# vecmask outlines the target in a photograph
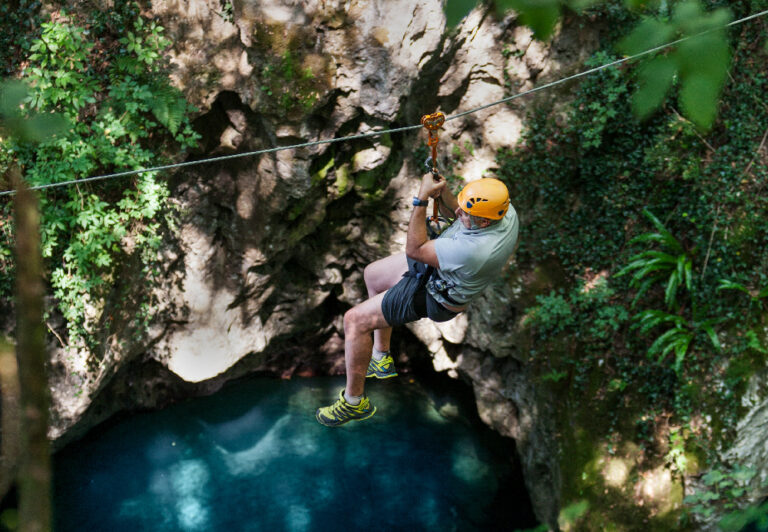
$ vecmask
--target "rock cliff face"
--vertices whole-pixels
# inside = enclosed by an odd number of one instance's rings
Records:
[[[196,166],[172,176],[179,230],[167,232],[160,287],[155,289],[156,318],[147,332],[130,330],[118,316],[133,313],[129,299],[109,302],[117,319],[106,335],[99,365],[86,381],[75,377],[88,355],[55,351],[54,436],[64,443],[123,407],[155,406],[182,394],[208,392],[247,372],[267,370],[287,375],[343,371],[341,315],[346,308],[365,299],[362,270],[369,261],[403,250],[410,205],[423,165],[423,133],[414,131],[334,144],[327,144]],[[469,110],[577,69],[597,41],[591,32],[570,27],[567,21],[552,45],[541,45],[511,15],[501,21],[481,10],[473,11],[457,29],[446,33],[441,1],[373,0],[236,0],[153,0],[152,11],[173,38],[173,80],[200,110],[197,126],[203,136],[200,157],[236,153],[417,124],[422,115],[438,109],[449,115]],[[537,517],[555,527],[559,510],[560,473],[549,398],[540,396],[530,379],[517,334],[526,285],[513,263],[500,281],[455,321],[438,325],[423,321],[409,326],[433,357],[435,369],[472,382],[481,418],[498,432],[515,439]],[[497,149],[513,145],[521,132],[524,110],[532,101],[517,100],[446,122],[440,145],[440,166],[468,180],[493,174]],[[126,263],[123,279],[134,284],[141,275]]]

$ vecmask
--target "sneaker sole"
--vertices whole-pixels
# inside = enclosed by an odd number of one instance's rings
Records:
[[[392,378],[398,376],[398,373],[387,374],[382,376],[374,373],[365,376],[368,378],[374,377],[381,380]]]

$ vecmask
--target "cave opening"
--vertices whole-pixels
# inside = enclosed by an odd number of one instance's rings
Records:
[[[116,530],[194,530],[249,529],[323,530],[345,526],[370,529],[398,529],[521,530],[537,526],[513,440],[499,436],[478,418],[471,385],[433,370],[428,352],[408,330],[397,331],[401,378],[369,383],[370,394],[380,410],[373,418],[334,429],[320,426],[314,419],[314,409],[333,398],[343,384],[343,375],[284,379],[253,373],[229,382],[213,395],[190,397],[159,410],[119,414],[89,432],[84,438],[63,448],[55,457],[55,522],[57,531],[105,527]]]

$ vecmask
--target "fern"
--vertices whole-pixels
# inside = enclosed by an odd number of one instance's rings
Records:
[[[656,357],[657,362],[661,363],[671,351],[675,353],[675,360],[673,368],[678,375],[682,368],[682,364],[691,345],[697,335],[701,333],[706,334],[713,346],[719,352],[722,348],[713,326],[723,320],[717,319],[708,319],[700,322],[696,321],[690,322],[682,316],[673,314],[658,310],[647,310],[635,315],[636,324],[632,327],[639,330],[640,335],[644,335],[657,326],[666,325],[672,326],[657,337],[647,351],[647,356],[651,358]]]
[[[186,102],[180,94],[178,90],[168,85],[162,85],[152,88],[152,98],[149,103],[152,113],[161,125],[165,126],[175,136],[183,123],[188,113],[188,106]]]
[[[725,279],[720,279],[720,283],[717,289],[718,291],[725,290],[737,290],[746,294],[750,297],[751,303],[756,303],[763,299],[768,297],[768,285],[760,290],[755,289],[751,290],[746,286],[740,283]]]
[[[635,327],[642,336],[659,327],[666,328],[653,341],[647,352],[648,358],[655,358],[659,364],[672,352],[675,356],[673,368],[679,375],[686,356],[696,337],[702,334],[707,336],[711,344],[718,352],[722,349],[714,327],[722,319],[698,319],[703,313],[697,307],[693,291],[693,261],[691,256],[669,230],[649,210],[643,210],[644,214],[651,222],[657,231],[643,234],[633,239],[630,243],[645,243],[658,244],[662,249],[650,249],[632,256],[629,263],[616,274],[617,277],[632,274],[630,286],[637,290],[632,306],[654,285],[665,284],[664,299],[667,311],[651,309],[643,311],[635,315]],[[683,316],[683,310],[678,303],[678,294],[682,286],[689,292],[692,316],[690,320]],[[732,283],[722,287],[734,288],[736,284]]]
[[[678,289],[684,285],[690,293],[693,287],[693,262],[690,256],[679,242],[649,210],[643,210],[644,214],[656,228],[657,232],[643,234],[631,240],[629,244],[650,242],[659,244],[667,250],[647,250],[630,257],[630,263],[618,272],[615,276],[619,277],[632,273],[630,286],[637,291],[632,303],[633,308],[642,296],[655,284],[666,282],[665,295],[665,303],[669,310],[676,306]]]

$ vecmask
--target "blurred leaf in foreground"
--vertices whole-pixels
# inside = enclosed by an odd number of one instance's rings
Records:
[[[646,118],[662,105],[669,90],[677,82],[679,86],[679,100],[683,114],[702,130],[710,129],[716,117],[719,97],[723,88],[730,65],[731,54],[724,28],[732,18],[729,9],[721,8],[709,13],[705,12],[698,0],[688,0],[676,6],[670,20],[664,21],[647,18],[619,43],[619,50],[626,55],[633,55],[678,39],[687,39],[674,47],[668,48],[659,55],[643,61],[638,71],[638,87],[631,100],[636,115],[642,119]]]
[[[68,121],[59,115],[55,114],[37,114],[25,112],[24,105],[28,97],[28,86],[20,81],[2,81],[0,85],[0,135],[4,138],[13,138],[18,142],[40,142],[58,133],[65,131],[68,126]]]
[[[477,0],[446,0],[444,10],[446,17],[446,25],[449,27],[454,27],[459,24],[464,17],[474,8],[477,3]]]
[[[560,17],[561,9],[561,5],[559,0],[497,0],[496,4],[497,9],[500,13],[510,9],[514,10],[519,13],[521,22],[525,25],[532,29],[535,37],[540,40],[546,40],[551,36]]]

